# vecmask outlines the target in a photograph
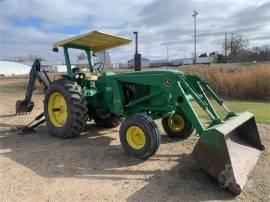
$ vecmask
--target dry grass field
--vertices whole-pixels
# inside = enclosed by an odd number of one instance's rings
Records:
[[[200,76],[204,78],[209,84],[215,88],[215,89],[222,97],[230,99],[234,98],[235,99],[262,100],[270,100],[270,62],[266,63],[255,63],[257,64],[249,63],[218,64],[202,65],[187,65],[176,67],[164,67],[171,69],[178,69],[182,71],[187,74],[195,74]],[[115,69],[114,72],[119,73],[133,71],[132,69]],[[143,70],[151,70],[157,68],[147,68]]]
[[[183,71],[189,74],[196,74],[201,76],[213,86],[220,95],[225,98],[261,100],[270,100],[270,64],[255,64],[243,65],[239,67],[234,67],[230,66],[213,64],[208,67],[197,66],[189,67],[184,67]]]

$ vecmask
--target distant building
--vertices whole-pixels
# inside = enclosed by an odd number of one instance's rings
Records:
[[[170,64],[174,66],[185,65],[193,64],[193,58],[179,58],[181,59],[176,59],[170,60]]]
[[[56,66],[58,72],[67,72],[67,68],[65,64],[59,65],[55,64],[57,65],[53,65]],[[74,68],[75,66],[76,65],[71,65],[71,68]]]
[[[119,67],[119,63],[115,63],[113,64],[112,65],[113,70],[114,69],[118,69]]]
[[[78,60],[72,64],[81,65],[87,65],[88,67],[88,59],[84,59],[82,60]]]
[[[207,56],[205,57],[197,57],[196,60],[196,64],[209,64],[214,62],[214,57],[210,56],[211,57]]]
[[[193,58],[183,58],[183,63],[181,64],[185,65],[188,65],[193,64]]]
[[[170,65],[169,60],[167,59],[161,59],[157,60],[150,60],[150,66],[153,67],[163,66]]]
[[[184,65],[183,64],[183,60],[181,59],[172,59],[171,61],[170,59],[170,64],[174,66]]]
[[[111,58],[110,57],[109,52],[105,51],[101,52],[99,52],[96,54],[96,58],[94,60],[95,63],[100,62],[101,62],[105,65],[104,66],[105,69],[112,68]]]
[[[119,63],[118,66],[118,68],[128,68],[128,66],[129,68],[128,63]]]
[[[41,71],[43,71],[43,70],[47,72],[58,72],[58,70],[57,65],[41,65]]]
[[[29,74],[31,67],[31,66],[15,62],[5,61],[0,61],[0,74],[5,76],[18,75]]]
[[[142,57],[141,58],[141,67],[149,67],[150,65],[150,60],[146,58]],[[128,60],[128,66],[129,68],[133,68],[135,66],[134,62],[134,58],[130,60]]]

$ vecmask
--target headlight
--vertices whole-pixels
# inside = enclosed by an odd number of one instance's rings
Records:
[[[81,73],[80,78],[83,79],[84,77],[83,73],[82,75]]]
[[[75,77],[77,79],[79,79],[80,75],[78,74],[76,74]]]

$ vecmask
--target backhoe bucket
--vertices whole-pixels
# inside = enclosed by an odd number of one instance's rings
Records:
[[[34,102],[30,101],[31,102],[27,102],[24,100],[17,100],[16,105],[16,114],[21,114],[31,112],[34,106]]]
[[[261,142],[255,120],[254,115],[248,112],[240,114],[225,121],[224,123],[210,127],[202,134],[192,153],[192,155],[202,169],[218,180],[219,184],[224,188],[228,188],[233,193],[237,195],[240,194],[249,174],[256,164],[261,152],[264,148]]]

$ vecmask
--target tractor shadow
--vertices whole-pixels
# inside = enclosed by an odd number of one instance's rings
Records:
[[[63,177],[68,178],[73,177],[94,179],[92,178],[98,178],[106,180],[114,179],[119,180],[123,180],[127,178],[120,176],[130,172],[124,170],[119,172],[117,169],[143,163],[143,161],[135,158],[129,158],[124,153],[120,145],[114,142],[118,139],[118,136],[114,137],[108,135],[118,132],[118,129],[103,129],[98,127],[92,126],[79,137],[70,139],[62,139],[50,135],[46,127],[42,125],[37,128],[36,133],[20,135],[20,130],[15,132],[15,128],[21,128],[21,125],[3,124],[0,123],[0,126],[9,129],[5,131],[0,131],[0,155],[7,157],[29,168],[39,175],[45,177],[54,178]],[[136,175],[136,171],[132,174]]]
[[[8,158],[30,169],[37,174],[43,177],[50,178],[80,178],[90,180],[108,180],[119,181],[123,180],[129,183],[134,180],[145,184],[142,188],[136,191],[126,199],[129,201],[190,201],[223,200],[232,199],[233,196],[220,188],[205,174],[199,169],[189,155],[185,154],[157,154],[146,161],[141,160],[127,156],[122,149],[118,141],[118,128],[112,129],[104,129],[94,126],[90,126],[88,132],[83,133],[80,137],[72,139],[62,139],[49,135],[45,126],[40,126],[35,133],[27,135],[19,135],[14,132],[1,132],[0,141],[0,155]],[[166,163],[172,161],[176,165],[170,169],[164,170],[159,166],[151,169],[145,169],[145,163],[147,168],[152,164],[159,165],[161,161]],[[162,143],[168,138],[162,134]],[[112,136],[113,132],[116,136]]]
[[[215,180],[198,168],[194,161],[192,160],[190,155],[182,154],[177,155],[177,165],[171,169],[164,171],[157,170],[152,173],[153,177],[149,178],[146,185],[144,187],[137,191],[127,198],[127,201],[133,202],[134,201],[197,201],[228,200],[232,200],[236,198],[224,189],[220,188]],[[163,155],[157,155],[157,158],[167,158]],[[171,155],[166,156],[171,157]]]
[[[15,128],[13,129],[18,128],[22,128],[26,125],[20,124],[15,124],[11,123],[13,124],[5,123],[0,123],[0,127],[2,127],[10,129]],[[7,132],[9,131],[8,129]]]
[[[0,115],[0,118],[5,118],[14,117],[18,114],[15,113],[14,114],[10,114]]]
[[[178,138],[171,138],[167,136],[165,132],[161,131],[160,130],[161,134],[160,132],[161,136],[160,135],[161,142],[162,144],[166,144],[170,143],[181,142],[185,141],[189,138],[184,139]],[[191,136],[195,135],[195,134],[194,132]]]

